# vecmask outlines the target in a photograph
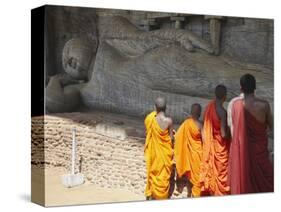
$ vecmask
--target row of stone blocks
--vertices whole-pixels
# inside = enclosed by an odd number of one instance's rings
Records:
[[[32,119],[32,165],[45,165],[45,167],[62,167],[70,171],[71,161],[72,129],[76,128],[77,153],[76,168],[76,172],[81,172],[85,175],[87,180],[102,187],[113,188],[120,188],[129,190],[135,193],[142,194],[144,193],[146,174],[144,156],[144,138],[120,137],[121,132],[116,134],[118,138],[111,137],[99,134],[96,130],[96,125],[81,124],[65,118],[50,116],[45,116],[44,120],[40,117]]]
[[[86,181],[105,188],[129,190],[134,193],[144,195],[146,180],[146,173],[144,155],[144,138],[128,136],[123,136],[127,133],[117,126],[113,131],[114,125],[107,126],[107,129],[101,129],[105,124],[101,124],[91,121],[72,119],[61,116],[51,116],[47,115],[43,117],[32,117],[32,165],[36,167],[51,168],[58,167],[70,173],[71,164],[72,129],[76,127],[77,154],[75,171],[84,173]],[[185,197],[187,192],[183,192],[179,197]],[[107,130],[114,132],[111,136]]]

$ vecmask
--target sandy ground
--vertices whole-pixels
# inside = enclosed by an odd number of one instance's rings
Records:
[[[75,187],[71,188],[67,188],[62,185],[60,177],[66,173],[60,169],[51,169],[49,168],[45,170],[45,205],[48,207],[52,206],[73,205],[89,204],[102,203],[121,202],[136,201],[141,201],[145,200],[144,195],[138,195],[126,190],[117,189],[113,189],[103,188],[93,184],[87,182],[80,186]],[[35,182],[40,183],[40,179],[42,179],[42,174],[34,169],[32,177]],[[33,191],[39,194],[39,191]]]

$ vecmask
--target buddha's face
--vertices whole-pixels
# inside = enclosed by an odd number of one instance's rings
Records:
[[[71,57],[70,57],[67,62],[65,67],[65,71],[72,77],[75,79],[80,80],[86,80],[88,76],[88,72],[89,64],[81,64],[81,61],[80,63],[79,58]]]
[[[96,48],[94,42],[89,41],[78,38],[74,39],[72,39],[68,41],[65,45],[63,52],[63,66],[64,68],[66,73],[67,73],[73,78],[77,80],[88,80],[88,75],[90,67],[93,62],[95,58],[95,52]]]

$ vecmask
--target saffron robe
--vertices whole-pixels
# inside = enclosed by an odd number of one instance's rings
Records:
[[[228,160],[229,150],[229,141],[221,137],[221,122],[217,114],[216,109],[215,101],[213,99],[207,106],[205,110],[203,131],[204,135],[203,145],[203,149],[200,178],[201,186],[201,191],[213,195],[225,195],[230,193],[230,188],[228,184],[227,177]]]
[[[176,163],[176,167],[177,173],[179,177],[186,176],[193,185],[192,188],[192,196],[199,197],[201,193],[201,191],[199,179],[200,167],[202,156],[202,141],[201,134],[200,130],[192,118],[189,118],[183,122],[177,131],[175,135],[175,139],[174,154]]]
[[[232,107],[232,117],[233,133],[230,147],[229,166],[229,182],[231,190],[231,194],[253,193],[260,192],[273,192],[273,166],[269,159],[269,154],[267,148],[268,139],[267,138],[266,128],[267,128],[266,124],[259,121],[249,112],[244,107],[244,102],[243,97],[234,101]]]
[[[166,199],[169,197],[170,181],[171,176],[172,172],[172,166],[173,152],[171,139],[169,135],[169,130],[167,129],[163,131],[160,127],[156,119],[157,112],[152,112],[145,118],[146,136],[145,147],[144,149],[146,162],[147,174],[147,180],[145,192],[145,196],[150,197],[154,199]]]

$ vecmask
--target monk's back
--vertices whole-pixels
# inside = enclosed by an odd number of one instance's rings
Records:
[[[171,121],[169,120],[172,120],[168,117],[161,116],[157,114],[156,116],[156,120],[161,129],[164,131],[168,129],[170,125]]]
[[[146,134],[146,139],[144,151],[145,155],[147,171],[147,180],[145,192],[145,196],[149,199],[149,198],[156,199],[165,199],[170,197],[170,179],[172,171],[172,160],[173,156],[172,143],[168,128],[169,128],[165,116],[154,111],[148,115],[145,120]]]
[[[240,87],[243,94],[237,97],[232,100],[229,108],[230,114],[229,122],[232,126],[232,138],[230,148],[228,176],[231,194],[254,193],[259,192],[272,192],[274,179],[273,178],[273,166],[269,159],[267,147],[267,127],[273,130],[273,118],[271,113],[270,106],[268,102],[260,99],[255,96],[256,85],[256,81],[254,76],[250,74],[245,74],[240,79]]]
[[[266,101],[256,98],[252,99],[245,99],[244,103],[245,105],[245,109],[252,115],[261,123],[265,123],[266,121],[267,105],[268,103]]]

